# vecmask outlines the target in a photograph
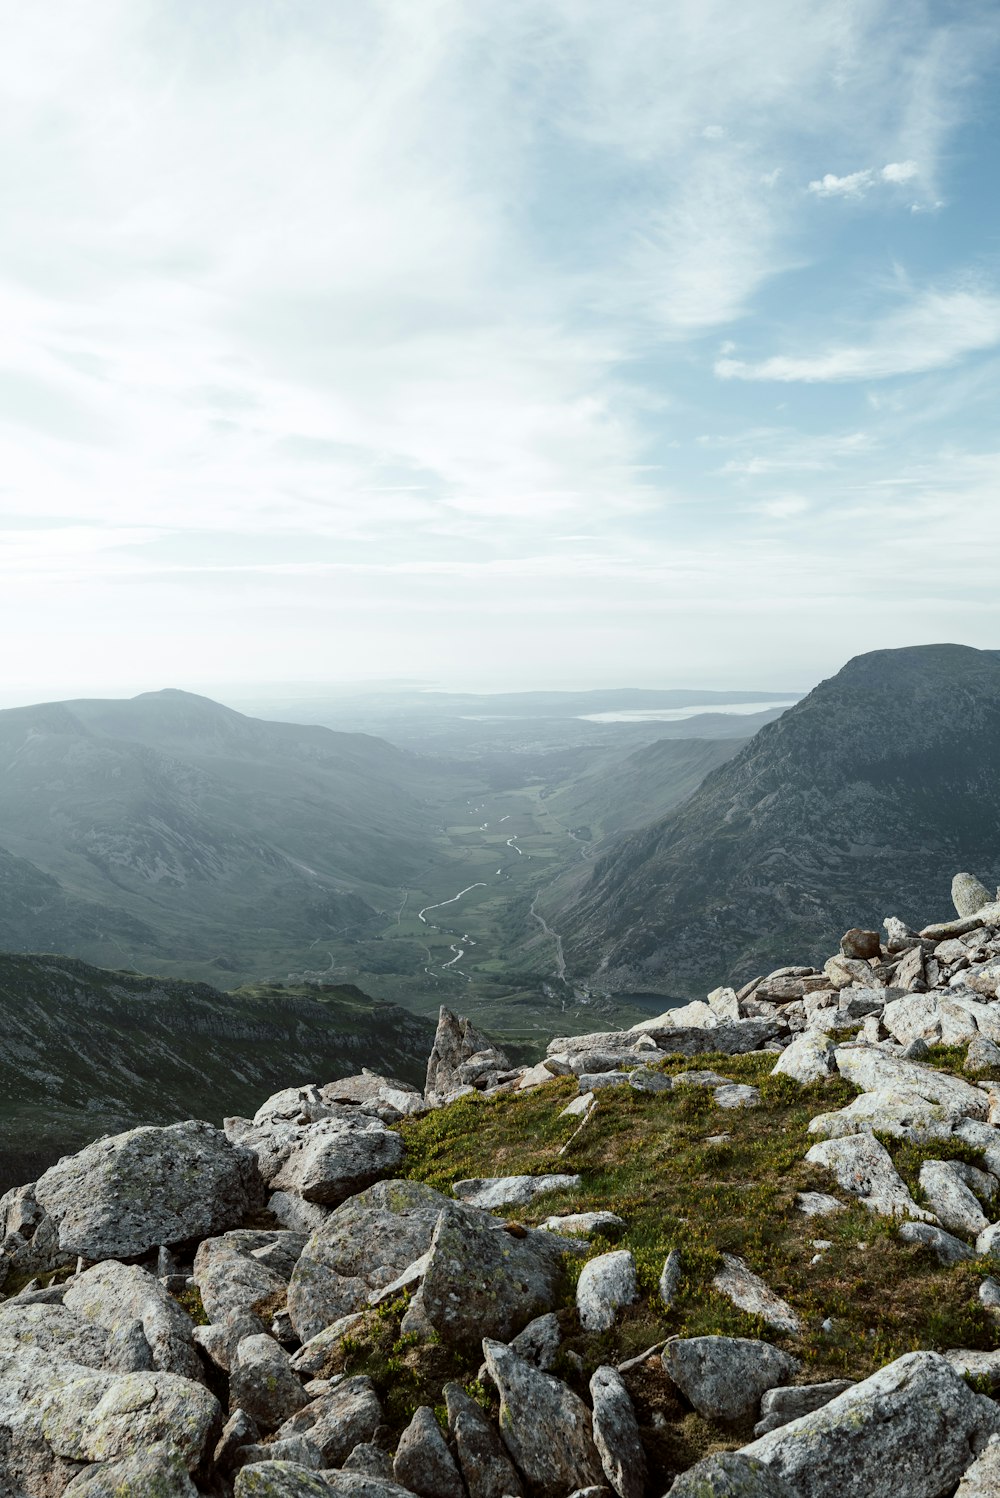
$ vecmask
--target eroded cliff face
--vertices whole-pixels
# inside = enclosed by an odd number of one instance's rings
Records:
[[[685,805],[656,825],[621,839],[598,860],[587,886],[567,893],[558,918],[571,974],[598,989],[690,995],[709,982],[741,982],[763,964],[780,958],[814,962],[847,926],[876,924],[887,907],[912,920],[947,897],[947,870],[958,865],[978,866],[995,884],[1000,868],[1000,654],[957,646],[930,646],[862,655],[755,736],[732,761],[711,773]]]

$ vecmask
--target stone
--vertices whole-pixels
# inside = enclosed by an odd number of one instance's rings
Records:
[[[485,1335],[506,1341],[540,1313],[551,1310],[556,1301],[567,1243],[557,1234],[529,1233],[522,1237],[501,1230],[488,1218],[480,1220],[458,1208],[447,1207],[440,1214],[428,1253],[421,1294],[422,1313],[447,1345],[460,1348],[476,1347]]]
[[[195,1380],[203,1379],[202,1367],[193,1342],[193,1321],[153,1274],[135,1265],[123,1265],[115,1261],[105,1261],[75,1277],[66,1288],[64,1305],[87,1321],[112,1334],[119,1333],[128,1323],[139,1322],[150,1357],[149,1367]]]
[[[625,1087],[630,1085],[631,1071],[617,1070],[597,1073],[581,1073],[578,1078],[581,1096],[591,1095],[601,1090],[618,1087]]]
[[[425,1405],[415,1411],[412,1419],[400,1438],[392,1468],[395,1481],[420,1498],[465,1498],[465,1490],[456,1465],[432,1410]]]
[[[781,1054],[772,1070],[772,1075],[785,1075],[804,1085],[823,1079],[836,1071],[834,1056],[834,1045],[825,1034],[807,1030],[794,1038],[788,1047]]]
[[[919,943],[920,937],[898,918],[889,916],[885,919],[883,924],[887,934],[886,946],[889,953],[897,953]]]
[[[643,1093],[654,1094],[665,1093],[672,1090],[673,1084],[671,1077],[661,1071],[642,1066],[630,1071],[628,1075],[629,1084],[632,1089]]]
[[[930,1209],[945,1229],[975,1237],[990,1225],[979,1201],[949,1161],[925,1160],[920,1168],[919,1183]]]
[[[759,1089],[751,1085],[745,1084],[731,1083],[716,1088],[713,1092],[713,1099],[716,1106],[726,1109],[754,1108],[760,1105],[761,1097]]]
[[[224,1317],[221,1322],[195,1326],[193,1333],[194,1342],[216,1367],[228,1374],[231,1368],[238,1345],[246,1336],[267,1334],[267,1327],[258,1315],[233,1312]]]
[[[265,1334],[246,1337],[238,1344],[230,1375],[230,1398],[232,1406],[244,1409],[256,1422],[262,1431],[271,1432],[309,1402],[300,1381],[292,1367],[289,1355],[272,1336]]]
[[[237,1473],[233,1498],[329,1498],[331,1491],[330,1485],[316,1473],[297,1463],[282,1461],[269,1461],[244,1467]]]
[[[462,1070],[475,1056],[481,1058],[480,1065],[475,1074],[477,1078],[490,1072],[502,1072],[510,1069],[509,1061],[502,1051],[492,1045],[474,1027],[467,1018],[457,1016],[443,1005],[439,1012],[439,1020],[427,1067],[425,1095],[428,1101],[443,1098],[472,1081],[471,1075],[462,1075]]]
[[[880,940],[878,932],[859,928],[851,928],[840,939],[840,952],[842,956],[866,961],[880,957]]]
[[[37,1200],[57,1227],[60,1250],[95,1260],[138,1257],[158,1247],[202,1238],[236,1224],[257,1202],[251,1158],[228,1141],[222,1131],[197,1120],[161,1128],[143,1127],[94,1142],[73,1156],[65,1157],[43,1174],[34,1188]]]
[[[343,1463],[342,1470],[361,1472],[393,1483],[393,1455],[375,1442],[376,1441],[357,1443]]]
[[[995,1223],[987,1226],[977,1236],[975,1246],[976,1255],[980,1257],[995,1257],[1000,1259],[1000,1223]]]
[[[725,1020],[738,1020],[742,1017],[740,1012],[738,994],[730,987],[723,986],[715,989],[707,995],[706,1002],[716,1015]]]
[[[675,1248],[669,1251],[659,1278],[658,1287],[660,1302],[669,1309],[675,1302],[678,1296],[683,1273],[683,1262],[681,1253],[679,1249]]]
[[[325,1103],[346,1104],[361,1108],[388,1123],[395,1123],[405,1116],[415,1116],[427,1111],[422,1092],[409,1083],[363,1068],[360,1074],[335,1080],[320,1087],[319,1093]]]
[[[988,924],[987,914],[998,907],[987,905],[969,917],[959,917],[953,920],[931,924],[921,929],[919,938],[936,942],[963,936]]]
[[[11,1189],[0,1198],[0,1286],[12,1275],[22,1277],[44,1273],[72,1263],[76,1255],[60,1247],[57,1225],[40,1204],[35,1195],[35,1183]]]
[[[283,1461],[292,1462],[311,1470],[318,1470],[321,1466],[321,1458],[317,1449],[304,1437],[296,1436],[265,1443],[254,1443],[239,1447],[234,1454],[232,1465],[234,1469],[263,1462]]]
[[[276,1191],[269,1196],[267,1206],[281,1227],[309,1234],[322,1226],[328,1214],[328,1209],[314,1202],[307,1202],[293,1192]]]
[[[411,1494],[396,1483],[361,1471],[345,1470],[347,1471],[326,1471],[322,1474],[328,1486],[328,1491],[342,1498],[412,1498]]]
[[[841,1187],[857,1197],[869,1210],[878,1215],[908,1217],[924,1221],[932,1220],[931,1214],[918,1207],[892,1163],[891,1158],[883,1146],[870,1135],[858,1135],[816,1143],[807,1153],[806,1161],[829,1169]]]
[[[957,1113],[979,1121],[986,1118],[988,1104],[984,1093],[963,1079],[937,1072],[926,1066],[891,1055],[878,1047],[867,1045],[841,1045],[835,1050],[835,1058],[840,1074],[864,1091],[903,1087],[930,1102],[939,1103]]]
[[[309,1237],[293,1271],[288,1288],[288,1310],[298,1337],[305,1342],[342,1317],[367,1306],[369,1293],[384,1287],[429,1249],[440,1212],[452,1203],[442,1194],[421,1183],[401,1180],[378,1182],[331,1211],[325,1222]]]
[[[588,1239],[598,1233],[610,1237],[616,1237],[627,1229],[626,1221],[616,1214],[609,1211],[595,1211],[584,1213],[579,1213],[551,1216],[545,1219],[540,1225],[541,1230],[555,1232],[574,1237]]]
[[[981,1282],[978,1292],[980,1303],[989,1311],[995,1311],[1000,1310],[1000,1281],[988,1276]]]
[[[893,976],[893,987],[909,992],[923,992],[927,985],[927,975],[922,947],[918,945],[906,951],[898,961]]]
[[[810,1191],[796,1193],[796,1208],[808,1216],[826,1216],[846,1209],[846,1204],[826,1193]]]
[[[732,1055],[744,1054],[759,1049],[781,1032],[782,1024],[778,1019],[748,1018],[735,1021],[719,1021],[713,1029],[683,1028],[659,1028],[647,1025],[644,1029],[664,1053],[671,1055],[695,1056],[700,1054],[717,1053]]]
[[[852,1380],[834,1380],[827,1382],[774,1388],[766,1391],[761,1398],[760,1409],[761,1419],[754,1429],[755,1436],[760,1436],[789,1423],[820,1408],[854,1385]]]
[[[562,1174],[550,1174],[538,1176],[514,1176],[485,1179],[468,1179],[455,1182],[451,1188],[454,1196],[467,1205],[489,1210],[514,1206],[528,1206],[537,1196],[557,1191],[579,1190],[582,1183],[580,1175]]]
[[[931,1251],[941,1264],[948,1266],[973,1258],[974,1252],[968,1245],[944,1230],[929,1223],[906,1221],[899,1226],[898,1235],[903,1242],[925,1247]]]
[[[984,1350],[959,1348],[946,1350],[942,1354],[953,1368],[965,1379],[975,1379],[987,1384],[991,1393],[995,1394],[1000,1384],[1000,1350]]]
[[[497,1432],[480,1407],[456,1383],[447,1383],[443,1390],[449,1418],[449,1427],[461,1470],[470,1498],[524,1498],[524,1488],[520,1478],[502,1445]]]
[[[723,1268],[712,1279],[713,1288],[747,1313],[758,1316],[775,1330],[795,1335],[802,1331],[801,1319],[791,1306],[772,1291],[761,1278],[751,1271],[743,1260],[733,1255],[722,1254]]]
[[[504,1445],[531,1489],[540,1498],[563,1498],[575,1489],[603,1484],[603,1467],[593,1438],[591,1414],[584,1403],[561,1381],[532,1367],[501,1343],[484,1338],[483,1350],[489,1372],[500,1396],[500,1432]]]
[[[743,1448],[744,1454],[762,1460],[802,1498],[914,1498],[938,1498],[953,1487],[992,1434],[1000,1432],[1000,1409],[985,1397],[974,1393],[943,1356],[930,1351],[907,1354],[841,1394],[822,1408],[760,1438]]]
[[[215,1448],[212,1464],[223,1471],[228,1471],[233,1465],[236,1452],[241,1448],[255,1444],[259,1441],[260,1431],[256,1423],[246,1411],[236,1407],[227,1419]]]
[[[278,1439],[303,1435],[318,1449],[326,1466],[337,1466],[359,1442],[370,1441],[383,1420],[382,1407],[373,1384],[367,1376],[359,1375],[343,1379],[328,1392],[311,1401],[285,1421],[278,1429]]]
[[[952,882],[952,900],[959,918],[974,916],[983,907],[991,903],[993,898],[987,888],[973,874],[962,872],[955,875]]]
[[[90,1323],[62,1304],[19,1303],[13,1300],[0,1304],[0,1338],[36,1348],[71,1362],[99,1370],[106,1366],[107,1332],[101,1327]]]
[[[582,1326],[589,1331],[605,1331],[613,1325],[619,1308],[635,1303],[638,1295],[635,1263],[632,1253],[627,1250],[614,1250],[591,1259],[584,1266],[577,1281],[576,1304]]]
[[[661,1358],[665,1370],[695,1410],[705,1418],[736,1422],[756,1414],[761,1397],[766,1390],[786,1383],[799,1367],[798,1362],[787,1353],[763,1341],[719,1336],[677,1338],[668,1344]]]
[[[964,1070],[974,1073],[986,1072],[1000,1067],[1000,1046],[985,1036],[978,1033],[970,1042],[964,1063]]]
[[[874,973],[868,962],[839,955],[829,958],[824,967],[823,972],[830,985],[838,990],[854,985],[869,988],[874,984]]]
[[[360,1319],[363,1313],[359,1311],[340,1318],[318,1333],[291,1355],[291,1360],[294,1370],[304,1377],[310,1377],[320,1373],[340,1347],[343,1338]]]
[[[700,1460],[691,1468],[677,1477],[668,1491],[667,1498],[798,1498],[787,1485],[763,1463],[740,1452],[716,1452]]]
[[[158,1442],[113,1461],[99,1463],[84,1470],[62,1491],[65,1498],[141,1498],[198,1498],[197,1490],[189,1477],[184,1460],[172,1440]]]
[[[886,1133],[920,1143],[951,1137],[956,1119],[954,1112],[943,1105],[928,1102],[906,1088],[887,1088],[861,1094],[842,1110],[818,1115],[809,1123],[809,1133],[818,1137],[833,1138],[862,1134]]]
[[[597,1368],[591,1378],[589,1386],[592,1408],[592,1427],[593,1437],[607,1481],[619,1498],[643,1498],[646,1480],[646,1462],[634,1407],[620,1375],[614,1367],[604,1365]]]
[[[307,1201],[333,1207],[378,1180],[392,1175],[402,1161],[404,1152],[402,1138],[378,1120],[364,1115],[360,1118],[321,1120],[308,1127],[270,1182],[273,1189],[295,1193]]]
[[[1000,1493],[1000,1441],[991,1440],[981,1454],[966,1470],[955,1493],[955,1498],[996,1498]]]
[[[286,1278],[274,1268],[252,1255],[250,1248],[256,1244],[256,1234],[234,1231],[218,1237],[209,1237],[199,1244],[195,1257],[192,1275],[206,1312],[214,1324],[230,1317],[263,1314],[286,1294]]]

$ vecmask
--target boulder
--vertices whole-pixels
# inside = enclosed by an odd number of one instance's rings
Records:
[[[497,1432],[480,1407],[456,1383],[447,1383],[443,1390],[448,1413],[449,1427],[463,1477],[470,1498],[524,1498],[524,1487],[519,1476],[502,1445]]]
[[[614,1367],[604,1365],[597,1368],[590,1380],[593,1437],[608,1483],[619,1498],[643,1498],[646,1480],[646,1463],[634,1407],[620,1375]]]
[[[945,1230],[975,1237],[990,1225],[980,1202],[950,1161],[927,1160],[920,1166],[919,1183],[929,1207]]]
[[[468,1179],[455,1182],[452,1187],[453,1195],[467,1205],[489,1210],[514,1206],[527,1206],[539,1195],[560,1191],[579,1190],[582,1184],[580,1175],[564,1174],[550,1174],[537,1176],[524,1175],[483,1179]]]
[[[977,1034],[969,1043],[963,1069],[972,1073],[986,1072],[1000,1067],[1000,1047],[992,1040],[981,1034]]]
[[[955,1493],[955,1498],[996,1498],[1000,1491],[1000,1442],[991,1438],[981,1455],[967,1468]]]
[[[763,1341],[719,1336],[677,1338],[668,1344],[662,1355],[663,1366],[670,1377],[697,1412],[706,1418],[734,1422],[756,1415],[761,1397],[766,1390],[785,1384],[799,1367],[798,1362],[787,1353]]]
[[[404,1150],[402,1139],[379,1120],[363,1115],[356,1118],[322,1120],[309,1126],[269,1183],[275,1190],[295,1193],[306,1201],[328,1206],[336,1205],[377,1180],[391,1175],[402,1161]]]
[[[315,1376],[321,1372],[334,1353],[338,1352],[343,1339],[361,1318],[363,1313],[359,1311],[340,1318],[326,1327],[292,1354],[292,1365],[296,1372],[306,1378]]]
[[[244,1409],[264,1432],[273,1431],[309,1401],[300,1381],[291,1365],[289,1355],[271,1335],[246,1336],[238,1345],[230,1372],[230,1399],[232,1408]]]
[[[812,1146],[805,1156],[807,1162],[822,1166],[830,1170],[841,1187],[857,1197],[869,1210],[878,1215],[908,1217],[924,1221],[933,1221],[932,1215],[918,1207],[895,1168],[887,1151],[876,1139],[867,1135],[857,1135],[822,1142]]]
[[[242,1448],[257,1444],[261,1435],[256,1423],[246,1412],[237,1408],[232,1413],[227,1420],[215,1448],[212,1464],[221,1471],[228,1471],[233,1466],[236,1452]]]
[[[628,1072],[628,1083],[631,1088],[636,1091],[654,1095],[671,1091],[673,1086],[673,1082],[670,1076],[661,1071],[645,1066],[640,1066]]]
[[[11,1190],[0,1198],[0,1287],[13,1275],[21,1277],[45,1273],[72,1263],[76,1255],[60,1247],[58,1227],[36,1198],[34,1182]]]
[[[416,1410],[412,1419],[400,1438],[392,1468],[395,1481],[420,1498],[465,1498],[465,1490],[456,1465],[432,1410],[425,1405]]]
[[[578,1238],[587,1239],[598,1233],[614,1238],[626,1230],[627,1225],[624,1219],[609,1211],[595,1211],[593,1212],[568,1214],[547,1217],[540,1225],[541,1230],[554,1232]]]
[[[70,1362],[96,1369],[106,1367],[107,1332],[101,1326],[92,1324],[61,1304],[21,1304],[13,1300],[0,1304],[0,1338],[36,1348]]]
[[[172,1440],[165,1440],[133,1452],[115,1461],[102,1462],[85,1469],[63,1490],[63,1498],[127,1498],[131,1495],[146,1495],[150,1498],[198,1498],[197,1490],[189,1477],[185,1462]]]
[[[282,1461],[269,1461],[243,1467],[237,1474],[234,1490],[234,1498],[329,1498],[331,1491],[330,1485],[316,1473],[297,1463]]]
[[[852,1135],[883,1133],[921,1143],[951,1137],[957,1118],[952,1110],[940,1104],[931,1103],[904,1087],[888,1088],[862,1093],[843,1109],[818,1115],[809,1123],[809,1133],[822,1138],[839,1138]]]
[[[879,958],[880,953],[880,940],[878,932],[859,928],[851,928],[840,939],[840,952],[842,956],[866,961]]]
[[[658,1284],[659,1297],[662,1304],[668,1308],[672,1306],[678,1297],[683,1271],[682,1254],[675,1248],[670,1250],[665,1260]]]
[[[195,1344],[217,1368],[228,1374],[232,1366],[239,1343],[247,1336],[266,1334],[268,1329],[261,1317],[248,1313],[233,1312],[226,1315],[221,1322],[195,1326],[193,1336]]]
[[[619,1308],[635,1303],[638,1295],[635,1261],[629,1250],[614,1250],[591,1259],[584,1266],[580,1274],[576,1291],[576,1304],[582,1326],[589,1331],[605,1331],[613,1325]]]
[[[785,1425],[828,1404],[831,1400],[853,1386],[853,1380],[836,1380],[827,1382],[774,1388],[766,1391],[761,1398],[760,1407],[761,1421],[755,1426],[754,1435],[760,1436]]]
[[[342,1471],[355,1471],[379,1478],[387,1482],[393,1482],[393,1455],[374,1441],[357,1443],[343,1463]]]
[[[807,1030],[794,1038],[788,1047],[781,1054],[772,1070],[772,1075],[785,1075],[804,1085],[823,1079],[836,1071],[834,1056],[834,1045],[825,1034]]]
[[[930,1223],[906,1221],[901,1224],[897,1234],[901,1240],[909,1244],[925,1247],[932,1252],[941,1264],[949,1266],[975,1257],[972,1249],[959,1239]]]
[[[422,1313],[447,1345],[462,1348],[477,1347],[484,1336],[507,1340],[539,1314],[551,1310],[556,1300],[565,1252],[571,1247],[559,1235],[534,1232],[518,1237],[500,1229],[489,1219],[452,1206],[440,1212],[428,1253],[421,1294]]]
[[[258,1442],[242,1446],[235,1452],[232,1465],[234,1469],[263,1462],[285,1461],[293,1462],[310,1470],[318,1470],[323,1462],[317,1449],[305,1437],[295,1436],[266,1443]]]
[[[421,1092],[409,1083],[363,1068],[360,1074],[335,1080],[320,1087],[320,1094],[325,1103],[345,1104],[357,1107],[380,1118],[387,1123],[394,1123],[406,1116],[413,1116],[426,1112],[426,1105]]]
[[[95,1141],[77,1154],[62,1159],[41,1176],[35,1187],[36,1199],[57,1226],[59,1249],[93,1260],[138,1257],[162,1245],[181,1243],[222,1231],[240,1221],[259,1200],[250,1156],[230,1143],[220,1129],[196,1120],[161,1128],[144,1127]]]
[[[428,1101],[443,1099],[462,1087],[490,1074],[508,1071],[511,1065],[504,1053],[492,1045],[478,1032],[467,1018],[459,1017],[442,1005],[439,1014],[439,1021],[427,1066],[425,1095]],[[462,1071],[474,1057],[480,1062],[472,1075]]]
[[[985,1445],[989,1436],[1000,1431],[1000,1411],[992,1401],[974,1393],[943,1356],[932,1352],[915,1352],[896,1360],[819,1409],[759,1438],[742,1450],[764,1462],[802,1498],[900,1498],[937,1498],[950,1490]]]
[[[874,972],[869,962],[858,959],[838,955],[828,959],[822,971],[830,986],[839,990],[852,985],[868,988],[874,985]]]
[[[112,1334],[120,1333],[129,1323],[139,1322],[149,1352],[149,1367],[195,1380],[203,1378],[201,1363],[193,1344],[193,1321],[155,1276],[138,1266],[106,1261],[77,1276],[67,1286],[63,1305],[88,1322]]]
[[[807,1216],[826,1216],[846,1209],[846,1205],[834,1197],[826,1193],[810,1191],[796,1193],[796,1208]]]
[[[712,1279],[713,1288],[739,1308],[762,1319],[775,1330],[795,1335],[802,1331],[801,1319],[791,1306],[772,1291],[761,1278],[751,1271],[743,1260],[733,1255],[722,1254],[723,1267]]]
[[[230,1317],[264,1313],[286,1294],[287,1277],[273,1266],[255,1256],[252,1249],[263,1246],[264,1235],[242,1230],[237,1230],[218,1237],[207,1238],[199,1245],[194,1259],[193,1276],[207,1314],[213,1322],[221,1322]]]
[[[761,1097],[759,1089],[749,1084],[729,1083],[713,1089],[713,1100],[716,1106],[725,1109],[731,1109],[752,1108],[760,1105]]]
[[[304,1435],[319,1451],[326,1466],[335,1466],[342,1462],[358,1443],[370,1441],[383,1419],[382,1407],[373,1384],[367,1376],[361,1375],[346,1378],[296,1412],[278,1428],[278,1439]]]
[[[903,1087],[930,1102],[939,1103],[958,1114],[985,1121],[988,1105],[985,1094],[978,1088],[960,1078],[934,1071],[930,1067],[892,1055],[876,1046],[866,1045],[841,1045],[835,1050],[835,1058],[840,1074],[864,1091]]]
[[[703,1458],[686,1472],[677,1477],[668,1491],[667,1498],[798,1498],[787,1485],[763,1463],[740,1452],[717,1452]]]
[[[603,1467],[593,1438],[591,1415],[585,1404],[561,1381],[532,1367],[501,1343],[484,1339],[483,1350],[491,1377],[500,1395],[500,1433],[505,1446],[531,1489],[540,1498],[563,1498],[574,1490],[603,1484]]]
[[[983,907],[991,903],[993,898],[990,892],[977,877],[967,872],[960,872],[954,876],[951,889],[953,903],[958,916],[962,918],[974,916]]]

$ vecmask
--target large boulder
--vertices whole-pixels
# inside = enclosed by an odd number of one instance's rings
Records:
[[[326,1467],[340,1465],[358,1443],[370,1441],[383,1420],[382,1408],[375,1387],[367,1376],[359,1375],[344,1379],[306,1405],[282,1424],[277,1433],[279,1439],[302,1435],[318,1449]]]
[[[394,1478],[401,1486],[422,1498],[465,1498],[465,1489],[454,1460],[432,1410],[425,1405],[416,1410],[410,1423],[400,1438],[392,1467]]]
[[[952,898],[957,914],[961,918],[974,916],[984,907],[990,904],[994,897],[980,880],[969,872],[960,872],[954,876],[952,883]]]
[[[613,1325],[620,1308],[633,1304],[638,1296],[637,1278],[634,1258],[630,1250],[613,1250],[588,1261],[581,1272],[576,1289],[576,1304],[582,1326],[589,1331],[606,1331]]]
[[[137,1258],[160,1245],[180,1244],[235,1226],[259,1200],[250,1156],[230,1143],[222,1131],[204,1122],[190,1121],[163,1128],[143,1127],[96,1141],[75,1155],[63,1158],[40,1178],[35,1187],[36,1199],[57,1226],[60,1250],[93,1260]]]
[[[933,1215],[918,1207],[902,1179],[896,1171],[887,1150],[872,1136],[860,1134],[822,1142],[811,1147],[805,1156],[806,1161],[829,1169],[840,1186],[858,1198],[869,1210],[878,1215],[909,1217],[919,1220],[936,1222]]]
[[[804,1085],[823,1079],[835,1072],[834,1046],[825,1033],[810,1030],[806,1030],[794,1038],[791,1043],[781,1054],[772,1070],[772,1075],[785,1075]]]
[[[532,1491],[542,1498],[565,1498],[566,1493],[603,1484],[603,1467],[593,1438],[591,1414],[582,1400],[561,1381],[529,1365],[503,1344],[484,1338],[483,1349],[489,1373],[500,1395],[500,1432],[504,1444]]]
[[[284,1298],[291,1273],[306,1241],[305,1234],[282,1231],[237,1229],[216,1237],[206,1238],[199,1246],[194,1259],[193,1276],[206,1311],[212,1322],[221,1322],[235,1315],[265,1314]],[[268,1255],[267,1249],[278,1250]]]
[[[21,1303],[12,1300],[0,1305],[0,1338],[38,1349],[70,1362],[97,1369],[105,1367],[108,1334],[100,1325],[93,1325],[62,1304]]]
[[[759,1317],[769,1326],[778,1331],[795,1335],[802,1331],[801,1319],[796,1311],[776,1293],[737,1256],[723,1253],[723,1267],[712,1279],[713,1288],[741,1310]]]
[[[524,1488],[520,1477],[503,1446],[495,1428],[478,1404],[456,1383],[447,1383],[443,1390],[448,1414],[449,1428],[463,1478],[470,1498],[523,1498]]]
[[[64,1491],[63,1498],[129,1498],[133,1495],[141,1495],[145,1498],[198,1498],[198,1492],[191,1480],[183,1459],[173,1441],[168,1439],[143,1448],[114,1461],[104,1462],[90,1466],[73,1479]]]
[[[135,1265],[124,1265],[112,1260],[97,1265],[77,1277],[67,1286],[63,1304],[86,1321],[113,1335],[122,1334],[131,1323],[140,1323],[144,1342],[149,1350],[149,1367],[195,1380],[202,1379],[202,1366],[193,1343],[193,1321],[153,1274]]]
[[[242,1409],[253,1419],[261,1431],[271,1432],[310,1402],[293,1368],[288,1354],[273,1337],[267,1334],[256,1334],[243,1338],[237,1346],[230,1373],[230,1399],[232,1407]]]
[[[743,1449],[743,1454],[760,1460],[786,1481],[797,1498],[937,1498],[955,1485],[992,1434],[1000,1432],[1000,1411],[993,1401],[975,1393],[943,1357],[930,1351],[904,1355],[818,1410],[759,1438]]]
[[[324,1119],[307,1127],[269,1182],[275,1190],[295,1193],[307,1201],[328,1205],[336,1205],[378,1180],[393,1173],[402,1161],[404,1148],[401,1138],[378,1119],[363,1115],[359,1117]]]
[[[707,1418],[735,1422],[757,1413],[761,1397],[766,1390],[785,1384],[800,1366],[793,1357],[768,1343],[759,1340],[718,1336],[703,1336],[691,1338],[679,1338],[669,1343],[662,1356],[663,1366],[670,1377],[697,1412]]]
[[[976,1120],[986,1120],[989,1101],[985,1093],[968,1082],[887,1052],[876,1046],[861,1044],[846,1044],[836,1049],[835,1058],[840,1074],[864,1091],[873,1091],[902,1087],[930,1102],[946,1106],[956,1114]]]
[[[678,1476],[668,1491],[667,1498],[798,1498],[784,1481],[758,1460],[735,1451],[713,1453],[697,1462],[692,1468]]]

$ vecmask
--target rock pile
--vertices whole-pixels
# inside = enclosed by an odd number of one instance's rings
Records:
[[[629,1381],[638,1366],[698,1416],[744,1432],[741,1449],[709,1455],[674,1480],[672,1498],[897,1498],[1000,1495],[1000,1406],[982,1390],[1000,1388],[1000,1352],[910,1352],[862,1381],[811,1382],[794,1353],[764,1337],[676,1336],[619,1367],[604,1361],[576,1391],[560,1375],[567,1285],[574,1280],[577,1325],[599,1338],[643,1295],[630,1248],[592,1253],[590,1235],[627,1235],[628,1221],[608,1211],[565,1212],[532,1229],[510,1215],[549,1194],[580,1190],[582,1177],[567,1173],[455,1181],[451,1196],[405,1178],[400,1120],[465,1098],[538,1088],[573,1077],[581,1128],[605,1089],[695,1089],[721,1112],[760,1107],[759,1089],[697,1066],[667,1076],[660,1061],[767,1053],[775,1074],[805,1085],[838,1074],[860,1089],[849,1105],[813,1118],[808,1158],[841,1194],[801,1193],[799,1209],[822,1218],[854,1199],[947,1265],[1000,1256],[1000,1089],[980,1078],[1000,1062],[1000,904],[969,874],[955,879],[956,918],[915,932],[889,917],[884,933],[850,930],[822,970],[790,966],[622,1031],[554,1039],[538,1066],[516,1067],[466,1021],[442,1009],[424,1093],[375,1074],[277,1092],[250,1118],[139,1129],[96,1142],[0,1200],[0,1359],[0,1493],[15,1498],[193,1498],[505,1498],[638,1498],[655,1491]],[[482,1366],[478,1386],[444,1382],[438,1412],[423,1404],[394,1432],[371,1377],[334,1371],[352,1336],[404,1296],[401,1332],[415,1343]],[[780,1340],[800,1333],[808,1311],[784,1301],[739,1257],[724,1255],[711,1286]],[[918,1202],[897,1173],[880,1134],[938,1148],[920,1168]],[[928,1065],[929,1045],[964,1046],[965,1077]],[[684,1266],[675,1249],[659,1277],[660,1310],[674,1303]],[[1000,1283],[984,1277],[980,1300],[1000,1315]],[[950,1157],[944,1143],[968,1145],[983,1166]]]

